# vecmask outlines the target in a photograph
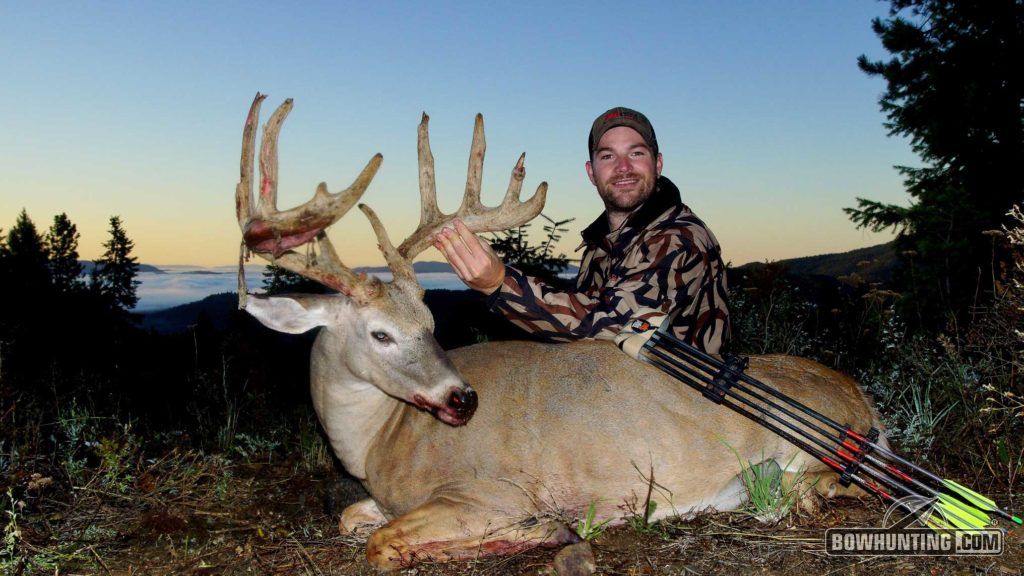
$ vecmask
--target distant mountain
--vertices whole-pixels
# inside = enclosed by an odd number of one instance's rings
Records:
[[[889,280],[897,263],[890,243],[840,253],[812,256],[776,261],[792,275],[819,278],[818,282],[833,285],[837,283],[835,279],[855,272],[869,282],[884,282]],[[153,312],[141,314],[141,327],[164,333],[178,333],[187,331],[202,316],[218,329],[224,329],[237,307],[237,295],[232,291],[212,295],[198,301]],[[464,314],[463,305],[480,306],[479,310],[473,307],[473,313],[486,318],[481,298],[470,290],[428,290],[426,300],[436,317],[442,319],[451,314]],[[450,265],[440,262],[419,262],[414,264],[414,270],[419,273],[452,273]],[[730,270],[730,286],[741,286],[743,273],[755,270],[768,264],[753,262]],[[445,334],[446,341],[464,343],[472,334]],[[369,273],[390,272],[386,267],[363,267],[355,270]],[[567,273],[575,274],[576,269],[574,265]],[[444,327],[445,323],[439,320],[436,325]]]
[[[856,273],[867,282],[887,282],[892,279],[893,273],[898,264],[892,242],[845,252],[803,257],[776,261],[772,264],[782,265],[790,274],[812,276],[825,276],[836,278]],[[767,263],[753,262],[736,267],[736,271],[746,271],[765,266]]]
[[[427,262],[416,262],[412,265],[415,273],[453,273],[453,270],[447,262],[439,262],[429,261]],[[379,266],[375,267],[359,267],[354,269],[355,272],[363,272],[368,274],[381,273],[390,273],[390,269],[386,266]]]
[[[201,300],[149,313],[141,314],[141,327],[145,329],[152,329],[161,333],[178,333],[187,331],[189,327],[196,323],[201,315],[206,317],[216,329],[221,330],[226,328],[231,314],[237,309],[238,301],[237,293],[229,292],[211,295]]]
[[[160,269],[155,266],[143,264],[139,264],[138,272],[143,272],[159,274],[165,274],[166,272]],[[90,275],[95,265],[94,261],[82,260],[78,262],[83,266],[83,275]]]

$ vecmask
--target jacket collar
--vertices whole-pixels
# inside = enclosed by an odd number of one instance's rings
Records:
[[[649,199],[629,215],[622,227],[641,228],[645,227],[670,208],[681,204],[681,197],[678,188],[666,177],[660,176],[656,183],[655,189]],[[609,228],[607,217],[607,211],[601,213],[590,225],[581,232],[584,244],[591,245],[600,244],[612,232]]]

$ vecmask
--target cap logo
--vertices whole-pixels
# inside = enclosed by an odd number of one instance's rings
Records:
[[[604,120],[610,120],[622,117],[627,118],[638,121],[640,120],[636,115],[620,112],[622,111],[613,111],[608,113],[604,116]]]

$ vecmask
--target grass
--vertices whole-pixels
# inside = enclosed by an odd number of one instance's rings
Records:
[[[749,461],[744,462],[737,450],[723,441],[723,442],[736,457],[740,465],[740,477],[748,497],[746,511],[761,522],[771,525],[776,524],[789,515],[795,505],[813,486],[805,487],[803,470],[801,469],[794,475],[792,481],[786,482],[784,471],[789,469],[798,454],[793,455],[783,468],[773,459],[765,459],[762,451],[762,459],[757,463]]]
[[[591,502],[584,517],[576,520],[575,530],[578,536],[585,541],[593,540],[602,534],[612,518],[608,518],[599,522],[595,521],[596,509],[596,502]]]

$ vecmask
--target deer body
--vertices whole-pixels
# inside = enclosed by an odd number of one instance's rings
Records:
[[[583,341],[565,344],[494,342],[443,352],[428,346],[392,365],[373,348],[358,346],[360,310],[341,296],[253,298],[247,310],[270,327],[291,333],[322,326],[311,355],[311,390],[316,410],[335,452],[347,470],[361,481],[374,501],[355,504],[343,513],[342,526],[350,530],[361,522],[390,521],[370,538],[367,551],[370,562],[382,567],[400,567],[424,560],[449,560],[571,542],[576,538],[563,521],[580,517],[594,503],[598,517],[619,520],[643,510],[653,471],[651,498],[657,505],[651,520],[677,514],[687,515],[708,509],[731,510],[745,501],[735,449],[744,463],[773,460],[792,473],[802,472],[821,494],[851,493],[837,486],[834,472],[771,432],[710,401],[659,370],[621,353],[611,342]],[[859,429],[877,426],[875,415],[854,381],[807,359],[783,356],[752,357],[748,373],[811,407]],[[432,414],[453,387],[472,387],[480,399],[479,407],[463,425],[453,426]],[[309,314],[316,321],[295,323],[295,315]],[[396,376],[394,366],[412,368]],[[367,363],[376,362],[378,370],[367,372]],[[434,398],[423,403],[410,398]]]
[[[575,519],[593,502],[609,517],[621,517],[647,493],[649,469],[664,489],[651,495],[658,503],[655,518],[712,508],[730,509],[741,503],[737,458],[725,444],[738,450],[744,461],[776,460],[784,467],[799,450],[772,433],[711,402],[660,371],[618,352],[611,343],[589,341],[560,345],[521,342],[489,343],[451,351],[450,357],[467,382],[477,390],[482,403],[465,427],[451,427],[408,405],[397,402],[386,430],[374,438],[366,466],[365,485],[385,511],[400,517],[429,499],[437,490],[460,491],[478,498],[491,486],[486,502],[498,523],[502,512],[526,518],[532,514],[563,513]],[[808,361],[782,356],[754,357],[750,373],[811,406],[867,429],[875,423],[855,383]],[[764,376],[784,368],[806,370],[803,381],[769,379]],[[809,457],[796,459],[790,467],[826,472],[828,468]],[[523,366],[521,358],[530,358],[531,366]]]
[[[235,201],[243,234],[243,257],[251,250],[292,271],[320,281],[341,294],[246,298],[240,283],[240,304],[269,328],[293,334],[320,329],[311,354],[311,392],[314,406],[334,451],[347,470],[361,481],[372,497],[343,511],[341,529],[387,521],[369,539],[366,558],[381,569],[509,552],[540,545],[554,546],[579,539],[565,524],[595,505],[598,519],[620,520],[631,513],[642,513],[648,493],[657,506],[650,520],[709,509],[731,510],[744,501],[739,462],[775,461],[791,475],[803,474],[825,497],[861,491],[839,487],[831,469],[766,429],[710,401],[659,370],[622,353],[611,342],[585,341],[563,344],[494,341],[445,353],[432,336],[434,325],[411,267],[411,259],[431,243],[432,234],[458,216],[475,232],[503,229],[533,219],[543,206],[545,185],[526,203],[518,200],[524,173],[522,157],[515,166],[505,200],[498,208],[484,208],[478,200],[484,149],[482,118],[477,116],[465,200],[456,215],[442,215],[434,197],[433,167],[424,118],[419,131],[421,207],[421,226],[396,250],[373,211],[364,206],[395,279],[389,283],[359,276],[341,263],[323,230],[356,203],[381,162],[377,155],[348,190],[331,195],[322,183],[311,201],[285,213],[276,210],[276,138],[291,103],[287,100],[268,121],[262,144],[260,204],[255,207],[252,192],[255,125],[262,96],[257,94],[243,132],[242,174]],[[852,379],[808,360],[782,356],[751,357],[748,373],[812,408],[860,430],[879,425],[871,406]],[[292,249],[313,238],[320,252],[316,261]]]

